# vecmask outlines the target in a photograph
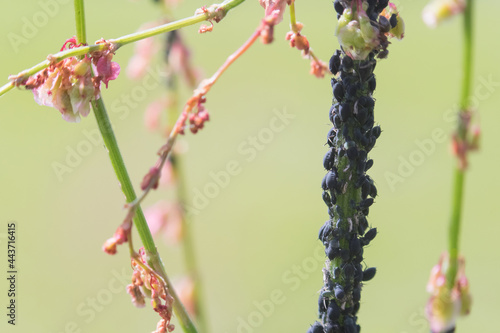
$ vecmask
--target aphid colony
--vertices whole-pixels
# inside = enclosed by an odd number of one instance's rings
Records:
[[[319,239],[323,242],[327,259],[323,274],[324,285],[320,291],[318,303],[319,320],[310,327],[308,333],[356,333],[360,331],[356,315],[360,307],[361,290],[364,282],[372,279],[375,275],[376,268],[363,268],[363,247],[368,245],[375,237],[377,233],[376,228],[369,229],[367,216],[377,194],[377,190],[372,180],[366,173],[373,165],[373,160],[368,158],[368,154],[374,146],[381,133],[380,126],[374,126],[374,108],[375,102],[372,95],[376,87],[376,81],[373,72],[376,65],[376,57],[387,50],[371,51],[365,60],[354,60],[343,52],[337,50],[330,60],[330,70],[335,76],[331,81],[334,96],[329,113],[329,118],[333,126],[329,131],[327,137],[328,150],[323,158],[323,166],[328,171],[322,180],[323,199],[328,208],[329,220],[324,223],[319,232]],[[387,6],[387,1],[368,1],[367,13],[375,23],[381,11]],[[339,16],[344,10],[343,1],[333,2]],[[395,26],[396,22],[390,22],[384,17],[381,23],[389,25],[385,30]]]

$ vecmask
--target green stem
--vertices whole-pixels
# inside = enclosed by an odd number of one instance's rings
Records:
[[[111,43],[115,46],[115,50],[121,46],[163,33],[175,30],[195,24],[206,20],[212,16],[202,13],[187,18],[172,22],[153,28],[124,36],[114,39],[110,39],[107,41]],[[30,68],[19,73],[16,77],[21,83],[23,78],[25,79],[34,74],[48,67],[53,62],[58,62],[68,57],[85,55],[85,54],[96,51],[101,51],[107,48],[109,46],[103,43],[87,46],[83,46],[60,52],[50,56],[51,60],[46,60]],[[227,0],[218,6],[217,13],[221,16],[226,15],[230,10],[244,2],[246,0]],[[1,96],[15,87],[15,82],[9,82],[0,88],[0,96]]]
[[[466,117],[461,117],[469,110],[469,99],[471,86],[472,70],[473,46],[473,21],[472,17],[473,9],[473,0],[467,0],[466,7],[464,14],[464,24],[463,63],[463,74],[458,125],[457,132],[458,139],[465,143],[467,136],[467,127],[464,123]],[[447,285],[450,290],[454,287],[458,266],[459,242],[460,227],[464,188],[465,170],[457,166],[455,170],[454,185],[452,207],[452,212],[449,229],[449,251],[450,261],[447,273]]]
[[[175,291],[167,275],[164,267],[149,229],[142,210],[140,206],[137,206],[133,220],[145,249],[148,259],[148,265],[154,269],[166,282],[170,293],[174,299],[174,310],[184,331],[190,333],[198,333],[193,323]],[[104,104],[102,98],[100,98],[91,102],[98,126],[106,147],[109,153],[110,160],[126,198],[127,202],[132,202],[136,199],[136,195],[122,157]]]
[[[76,29],[77,35],[76,33],[77,41],[80,43],[86,44],[87,39],[86,38],[86,30],[85,19],[84,4],[83,0],[74,0],[75,15]]]
[[[183,238],[182,242],[186,266],[188,273],[192,279],[194,284],[194,290],[193,295],[198,324],[202,332],[208,332],[207,322],[203,306],[202,295],[201,276],[199,272],[195,253],[193,240],[189,222],[191,222],[187,216],[185,208],[186,206],[186,193],[185,180],[179,156],[175,156],[175,163],[173,164],[174,170],[178,184],[177,191],[178,200],[182,207],[183,211],[182,222]]]

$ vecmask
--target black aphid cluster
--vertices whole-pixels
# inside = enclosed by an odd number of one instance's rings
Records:
[[[330,61],[330,70],[335,76],[331,81],[334,97],[332,106],[329,111],[329,118],[333,126],[327,134],[328,151],[324,157],[323,166],[328,171],[322,181],[323,199],[328,208],[329,220],[320,228],[319,237],[325,247],[325,253],[328,258],[326,267],[323,271],[324,285],[320,292],[318,303],[320,320],[311,326],[308,333],[356,333],[360,331],[356,315],[360,307],[361,290],[364,282],[372,279],[376,272],[375,267],[363,268],[363,247],[369,244],[377,234],[376,228],[368,229],[367,214],[377,194],[377,190],[372,180],[366,173],[373,165],[373,160],[368,158],[368,154],[374,146],[381,133],[380,126],[374,126],[374,108],[375,102],[372,96],[376,86],[376,81],[373,71],[376,65],[376,51],[372,52],[366,60],[356,61],[337,49]],[[374,22],[381,21],[379,15],[389,2],[385,0],[368,0],[367,14]],[[349,1],[341,1],[335,0],[334,5],[337,13],[341,14]],[[396,23],[391,22],[389,26],[393,27]]]

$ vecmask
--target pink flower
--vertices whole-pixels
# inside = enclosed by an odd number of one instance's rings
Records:
[[[120,66],[115,62],[111,61],[113,57],[114,53],[112,44],[103,39],[96,42],[96,44],[106,44],[108,47],[103,51],[97,51],[92,53],[92,60],[94,67],[95,73],[95,77],[93,78],[96,89],[98,89],[101,82],[105,82],[104,83],[108,89],[108,82],[117,78],[120,72]]]
[[[175,289],[179,297],[181,302],[185,307],[189,314],[196,315],[196,306],[194,297],[195,295],[195,286],[192,278],[185,276],[181,280],[174,282]]]
[[[465,275],[465,262],[463,257],[459,257],[458,262],[458,269],[455,281],[455,284],[450,291],[447,285],[447,270],[449,266],[449,257],[447,253],[443,253],[440,258],[439,263],[433,267],[427,287],[427,291],[432,294],[426,306],[426,314],[430,324],[431,331],[436,333],[448,331],[456,326],[457,317],[466,315],[470,312],[471,300],[468,281]]]
[[[127,74],[130,78],[134,79],[138,79],[144,75],[148,66],[150,63],[153,57],[157,52],[158,48],[155,43],[155,38],[146,38],[135,43],[134,54],[129,61],[127,68]],[[151,22],[141,26],[138,31],[145,30],[153,27],[157,24]]]
[[[314,75],[318,78],[323,78],[325,74],[325,73],[329,72],[328,67],[323,61],[319,60],[311,59],[311,61],[310,66],[311,64],[310,74]]]
[[[422,13],[423,20],[429,27],[434,28],[443,21],[463,12],[465,10],[466,4],[465,0],[434,0],[425,7]]]
[[[178,243],[182,237],[182,221],[183,215],[181,207],[177,204],[161,201],[146,209],[144,213],[152,234],[154,235],[162,231],[170,243]]]
[[[88,57],[81,60],[71,57],[51,66],[26,82],[26,88],[32,89],[35,100],[38,104],[56,108],[61,112],[63,119],[69,122],[79,122],[81,116],[86,117],[90,111],[90,102],[93,97],[95,92],[91,77],[91,71],[90,60]]]
[[[158,130],[160,127],[161,114],[166,108],[166,104],[164,100],[156,100],[149,104],[146,109],[144,116],[144,121],[145,125],[148,130],[153,131]]]
[[[108,82],[111,80],[115,80],[118,76],[120,72],[120,67],[118,63],[111,61],[113,54],[109,53],[106,55],[101,57],[97,60],[96,69],[96,77],[99,77],[108,89]]]
[[[287,3],[289,4],[291,0],[259,0],[261,6],[265,8],[265,13],[266,19],[272,19],[272,24],[275,25],[281,22],[282,21],[285,10]]]

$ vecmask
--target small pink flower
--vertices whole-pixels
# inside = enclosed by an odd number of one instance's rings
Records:
[[[311,61],[310,66],[311,64],[310,74],[314,75],[318,78],[323,78],[325,75],[325,73],[329,72],[328,67],[323,61],[319,60],[311,59]]]
[[[471,300],[468,281],[465,275],[465,262],[463,257],[459,257],[457,275],[455,280],[455,284],[450,291],[447,285],[447,270],[449,266],[449,257],[447,253],[443,253],[440,258],[439,263],[433,267],[427,287],[427,291],[432,294],[426,306],[426,314],[430,324],[431,330],[433,333],[445,332],[455,327],[457,318],[460,316],[466,315],[470,312]]]
[[[69,122],[79,122],[81,116],[86,117],[90,111],[90,101],[94,96],[95,90],[92,82],[90,60],[88,57],[81,60],[71,57],[51,66],[26,82],[26,88],[32,89],[35,100],[38,104],[57,108],[61,113],[63,119]]]
[[[130,78],[134,79],[138,79],[142,77],[146,72],[148,66],[151,62],[153,56],[157,53],[158,49],[154,38],[146,38],[135,43],[134,54],[129,61],[127,68],[127,74]],[[151,23],[151,22],[141,26],[137,31],[142,31],[154,27],[156,24],[156,22]]]
[[[443,21],[461,13],[465,10],[466,4],[465,0],[435,0],[430,3],[424,7],[422,14],[423,21],[430,27],[434,28]]]
[[[108,47],[103,51],[97,51],[92,53],[92,60],[94,67],[95,73],[95,77],[93,78],[95,87],[99,87],[101,82],[105,82],[104,83],[108,89],[108,82],[117,78],[120,72],[120,66],[115,62],[111,61],[113,57],[114,53],[114,48],[112,44],[103,39],[96,42],[96,44],[106,44]]]
[[[190,315],[196,315],[196,306],[194,297],[195,287],[194,283],[192,278],[186,276],[178,281],[174,282],[175,288],[182,304],[183,304]]]
[[[144,122],[147,129],[151,131],[157,131],[160,127],[161,114],[166,109],[166,104],[164,100],[156,100],[148,105],[145,111],[144,118]]]
[[[111,61],[113,54],[109,53],[104,56],[99,58],[96,65],[96,76],[101,78],[102,82],[106,85],[106,88],[108,88],[108,82],[111,80],[115,80],[118,76],[120,72],[120,67],[118,63]]]
[[[182,220],[183,216],[181,207],[179,205],[163,201],[161,201],[146,209],[144,213],[152,234],[155,235],[162,231],[170,243],[178,243],[182,237]]]
[[[164,164],[161,174],[159,182],[160,186],[164,187],[168,187],[172,185],[175,181],[174,177],[174,173],[172,164],[168,159]]]
[[[259,0],[261,6],[265,8],[265,14],[266,18],[272,18],[273,21],[272,24],[275,25],[281,22],[285,11],[286,5],[290,3],[290,0]]]
[[[185,80],[191,88],[195,87],[198,80],[198,73],[191,64],[190,59],[191,57],[189,49],[184,43],[178,33],[175,40],[172,45],[169,55],[169,63],[174,72],[182,75]]]

